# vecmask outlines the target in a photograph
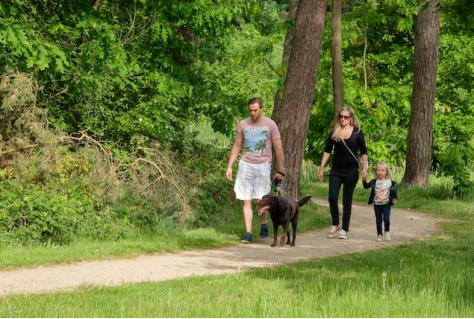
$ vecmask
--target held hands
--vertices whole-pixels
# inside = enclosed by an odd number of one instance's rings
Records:
[[[318,179],[321,183],[323,181],[324,173],[323,169],[321,168],[320,167],[318,174]]]
[[[366,182],[367,182],[368,177],[368,173],[366,168],[365,167],[362,171],[362,180]]]

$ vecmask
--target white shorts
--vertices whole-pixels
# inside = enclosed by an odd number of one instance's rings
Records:
[[[265,195],[270,193],[271,189],[271,178],[270,180],[271,163],[253,164],[240,160],[238,166],[238,171],[235,183],[234,189],[237,199],[242,200],[261,199]]]

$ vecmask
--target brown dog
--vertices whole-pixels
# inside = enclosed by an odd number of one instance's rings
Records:
[[[287,237],[286,245],[295,246],[296,231],[299,212],[299,207],[303,206],[312,196],[307,196],[297,201],[291,199],[287,199],[269,194],[262,197],[262,199],[257,202],[259,208],[258,213],[260,216],[264,211],[269,211],[272,220],[274,232],[274,240],[271,246],[273,247],[277,244],[278,228],[281,224],[283,227],[283,235],[280,240],[280,245],[285,246],[285,237]],[[292,241],[290,240],[289,225],[291,221],[293,232]]]

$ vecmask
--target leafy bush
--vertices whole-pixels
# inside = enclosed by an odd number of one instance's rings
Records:
[[[11,241],[23,243],[33,242],[40,243],[53,242],[57,244],[66,244],[79,234],[88,234],[95,238],[112,238],[118,235],[110,232],[104,233],[103,228],[111,228],[104,225],[103,219],[111,219],[112,216],[105,215],[99,211],[100,202],[89,196],[84,189],[70,186],[66,187],[53,187],[49,186],[45,188],[41,186],[33,184],[22,185],[11,180],[5,180],[0,185],[0,229],[6,230]]]
[[[474,158],[474,149],[469,145],[463,145],[448,143],[445,153],[437,155],[441,165],[441,170],[439,174],[450,176],[453,178],[454,185],[453,190],[456,194],[465,194],[472,190],[474,183],[471,177],[472,165]]]

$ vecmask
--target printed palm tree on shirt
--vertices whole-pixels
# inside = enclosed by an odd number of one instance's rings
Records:
[[[256,144],[254,149],[255,149],[256,152],[263,153],[265,151],[266,147],[266,138],[265,140],[261,140]]]

